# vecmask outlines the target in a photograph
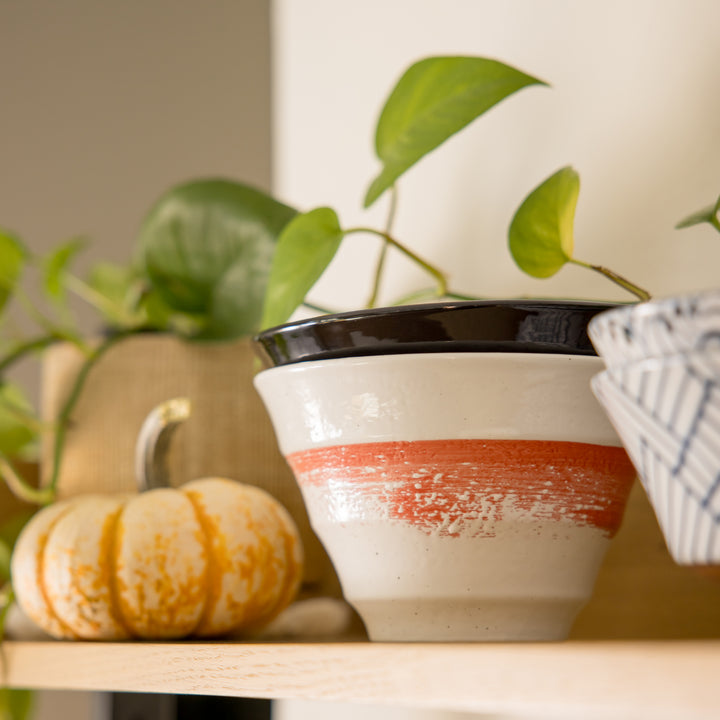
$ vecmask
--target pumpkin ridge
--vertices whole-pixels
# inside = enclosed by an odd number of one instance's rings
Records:
[[[296,590],[296,582],[300,569],[300,564],[295,561],[295,551],[296,541],[289,529],[286,519],[274,503],[268,503],[267,508],[275,521],[281,534],[285,559],[281,591],[278,594],[275,602],[271,607],[267,608],[264,614],[256,620],[259,626],[264,626],[273,620],[289,605]]]
[[[44,582],[45,552],[51,533],[60,520],[72,511],[72,505],[68,505],[66,509],[55,517],[47,529],[46,533],[38,539],[38,545],[35,551],[37,559],[36,570],[36,583],[46,607],[48,614],[56,621],[68,638],[74,639],[78,639],[77,635],[57,613],[51,601]]]
[[[192,635],[198,632],[209,622],[210,615],[215,608],[220,597],[222,579],[213,548],[212,536],[217,529],[202,505],[199,494],[192,490],[181,490],[190,503],[201,531],[203,544],[206,556],[206,566],[203,575],[203,583],[205,591],[203,607],[196,625],[188,634]]]
[[[112,618],[130,638],[137,636],[132,630],[123,613],[118,584],[117,569],[117,559],[118,537],[121,524],[121,517],[126,505],[125,502],[117,511],[110,516],[103,531],[101,546],[107,549],[108,579],[109,611]]]
[[[271,565],[270,560],[273,554],[273,548],[265,533],[261,531],[254,515],[249,506],[245,505],[242,509],[245,515],[247,530],[256,540],[257,545],[248,547],[248,568],[250,572],[249,596],[243,619],[243,630],[251,631],[262,626],[261,621],[264,615],[263,601],[272,588],[275,580],[275,574],[270,572]],[[256,576],[260,572],[259,580]],[[259,568],[263,569],[261,573]]]

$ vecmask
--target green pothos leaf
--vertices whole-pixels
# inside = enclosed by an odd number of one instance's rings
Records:
[[[513,217],[509,230],[509,246],[512,257],[521,270],[534,277],[543,278],[552,276],[572,258],[574,242],[574,218],[580,184],[578,173],[572,167],[564,167],[542,183],[527,196]]]
[[[430,57],[415,63],[406,71],[392,91],[381,113],[376,131],[375,144],[376,153],[383,165],[381,172],[369,187],[365,199],[365,207],[371,206],[407,170],[422,158],[488,110],[510,95],[527,86],[545,83],[501,62],[481,57]]]
[[[250,334],[259,328],[267,282],[277,239],[282,230],[297,212],[257,189],[230,180],[212,179],[192,182],[173,188],[156,203],[142,224],[138,245],[139,261],[153,287],[171,310],[201,320],[202,336],[208,339],[228,339]]]
[[[297,216],[289,223],[279,237],[268,284],[262,322],[262,328],[271,327],[285,322],[302,303],[306,295],[328,266],[339,248],[344,234],[336,214],[331,208],[322,207]]]

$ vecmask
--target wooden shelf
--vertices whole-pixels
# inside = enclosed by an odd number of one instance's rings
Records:
[[[5,642],[9,686],[102,691],[133,691],[275,698],[297,698],[398,705],[480,712],[524,713],[529,716],[627,717],[632,708],[651,718],[717,718],[720,704],[716,688],[720,670],[720,641],[575,641],[540,644],[392,644],[366,642],[273,644],[229,643],[141,643]]]

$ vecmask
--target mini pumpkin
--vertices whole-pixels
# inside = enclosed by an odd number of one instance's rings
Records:
[[[41,628],[57,638],[111,640],[133,638],[171,639],[189,636],[206,637],[261,628],[293,601],[302,577],[302,548],[298,530],[286,509],[264,490],[223,478],[201,478],[176,489],[162,487],[162,463],[169,431],[189,414],[189,404],[183,399],[175,399],[152,412],[142,429],[137,452],[140,484],[154,488],[131,496],[83,496],[56,503],[40,511],[25,528],[16,545],[12,560],[13,585],[20,608]]]

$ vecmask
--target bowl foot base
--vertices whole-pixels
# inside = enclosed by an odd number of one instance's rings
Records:
[[[462,642],[487,641],[505,642],[528,641],[554,641],[567,639],[573,621],[584,601],[576,599],[552,599],[520,600],[512,598],[492,598],[468,599],[405,600],[364,599],[351,601],[365,623],[370,639],[374,641]]]

